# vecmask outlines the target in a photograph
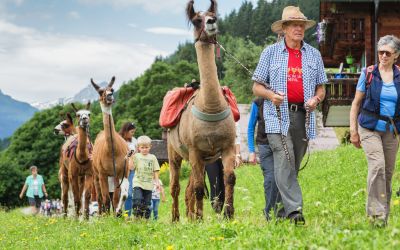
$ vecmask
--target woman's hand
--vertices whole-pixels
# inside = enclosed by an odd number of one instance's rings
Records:
[[[350,131],[350,142],[357,148],[361,148],[361,144],[360,139],[358,132],[359,131]]]
[[[236,154],[235,159],[235,168],[239,167],[241,164],[242,163],[241,156],[240,154]]]
[[[20,192],[19,198],[22,199],[23,198],[23,194],[21,193]]]
[[[256,164],[256,154],[253,152],[249,154],[249,163],[254,164]]]

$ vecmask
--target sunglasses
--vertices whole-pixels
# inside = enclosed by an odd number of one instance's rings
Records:
[[[387,51],[382,50],[378,51],[378,54],[381,56],[383,56],[385,53],[387,57],[391,57],[393,55],[391,54],[395,54],[394,53]]]

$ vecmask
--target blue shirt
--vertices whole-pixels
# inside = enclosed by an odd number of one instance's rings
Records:
[[[248,132],[247,130],[248,136],[248,149],[250,153],[254,153],[255,151],[254,140],[254,136],[255,128],[257,123],[258,113],[258,107],[255,102],[252,102],[251,108],[249,121],[248,124]]]
[[[395,111],[398,95],[397,97],[397,92],[393,81],[389,83],[383,83],[382,86],[382,90],[380,96],[380,115],[385,116],[393,117],[395,113]],[[358,81],[356,89],[361,92],[365,93],[366,91],[366,77],[365,70],[363,70]],[[386,130],[386,121],[380,120],[379,119],[375,129],[377,131],[385,132]],[[393,132],[393,127],[390,123],[390,131]]]
[[[287,95],[287,76],[288,60],[289,54],[283,38],[283,40],[271,45],[265,48],[260,57],[260,59],[256,69],[253,75],[252,80],[263,84],[268,83],[275,92],[279,91],[285,93],[284,100],[280,107],[282,115],[282,128],[280,125],[277,115],[276,108],[270,100],[265,100],[264,107],[264,117],[266,124],[266,133],[281,133],[287,136],[290,124],[289,115]],[[317,85],[325,83],[328,81],[320,52],[316,49],[304,42],[300,50],[302,54],[302,71],[304,95],[304,102],[306,102],[315,95],[315,90]],[[312,139],[316,137],[315,114],[313,111],[310,116],[310,127],[306,129],[308,138]]]

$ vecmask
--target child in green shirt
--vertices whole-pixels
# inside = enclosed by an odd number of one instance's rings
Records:
[[[159,173],[160,168],[156,157],[152,154],[150,154],[151,144],[151,139],[147,136],[140,136],[137,141],[139,152],[132,156],[132,160],[130,165],[130,169],[135,171],[135,175],[133,181],[133,213],[136,218],[143,218],[150,219],[150,210],[152,194],[153,186],[153,177],[157,184],[158,183]]]

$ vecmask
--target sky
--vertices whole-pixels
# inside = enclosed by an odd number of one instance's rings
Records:
[[[166,56],[174,52],[179,44],[193,40],[192,32],[186,21],[185,12],[186,0],[0,0],[0,90],[15,99],[29,103],[51,101],[63,97],[72,96],[90,83],[90,77],[99,82],[110,80],[112,76],[116,75],[116,87],[129,80],[141,75],[152,63],[157,55]],[[224,17],[232,11],[239,8],[244,0],[218,0],[220,18]],[[195,0],[195,10],[206,10],[210,4],[210,0]],[[254,4],[258,1],[251,0]]]

